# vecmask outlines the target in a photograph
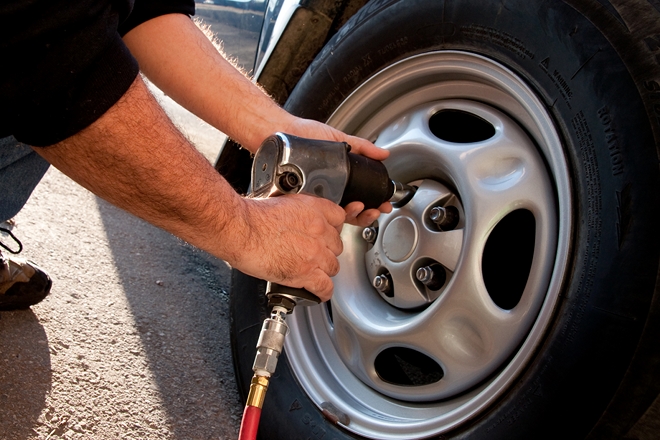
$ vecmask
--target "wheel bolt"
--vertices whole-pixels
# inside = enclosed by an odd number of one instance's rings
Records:
[[[369,243],[374,243],[376,239],[377,235],[377,231],[376,228],[372,227],[367,227],[362,231],[362,235],[363,239]]]
[[[419,268],[416,272],[416,278],[425,285],[428,289],[433,290],[439,290],[444,284],[446,280],[446,273],[444,269],[440,264],[435,263],[428,266],[424,266]]]
[[[416,275],[417,279],[424,284],[428,283],[432,280],[433,276],[433,272],[431,268],[427,266],[423,267],[421,267],[417,270]]]
[[[372,283],[373,287],[381,293],[387,296],[391,297],[393,296],[391,286],[391,280],[387,275],[383,274],[384,275],[379,275],[374,278]]]
[[[436,206],[430,210],[429,214],[429,218],[432,222],[436,224],[441,231],[445,231],[452,230],[457,226],[459,219],[459,214],[457,209],[453,206],[449,206],[445,207],[441,206]]]

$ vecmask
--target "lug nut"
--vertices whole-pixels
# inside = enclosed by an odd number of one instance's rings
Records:
[[[416,275],[417,279],[424,284],[427,284],[432,280],[433,276],[433,272],[431,268],[427,266],[425,267],[421,267],[417,270]]]
[[[444,284],[446,280],[446,273],[444,269],[441,265],[437,263],[433,263],[432,265],[420,267],[416,272],[417,279],[421,282],[430,290],[436,291],[440,289]]]
[[[441,231],[447,231],[455,229],[458,223],[459,219],[459,214],[457,208],[453,206],[441,207],[443,206],[436,206],[430,210],[429,214],[429,218],[432,222],[436,224]]]
[[[374,243],[377,237],[377,229],[373,227],[367,227],[362,231],[362,235],[363,239],[369,243]]]
[[[379,275],[374,278],[372,283],[373,287],[381,293],[389,297],[393,297],[392,290],[391,281],[388,275],[382,274],[384,275]]]
[[[373,286],[378,290],[382,292],[389,290],[389,279],[384,275],[379,275],[374,278],[373,282]]]

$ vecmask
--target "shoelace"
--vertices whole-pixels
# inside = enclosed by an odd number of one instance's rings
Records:
[[[20,240],[8,229],[0,227],[0,231],[5,233],[9,235],[18,245],[18,250],[16,251],[12,249],[6,245],[1,241],[0,242],[0,246],[9,252],[13,254],[18,254],[22,251],[23,247],[23,246]]]

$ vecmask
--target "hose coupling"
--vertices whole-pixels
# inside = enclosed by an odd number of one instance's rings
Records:
[[[289,329],[285,322],[285,318],[287,311],[286,307],[274,306],[271,312],[271,317],[264,320],[257,344],[257,352],[253,366],[253,370],[257,376],[261,376],[270,377],[275,371],[278,359],[283,349],[284,341]]]
[[[246,406],[251,406],[256,407],[262,409],[268,387],[269,385],[269,378],[264,376],[260,376],[255,374],[252,378],[248,396]]]

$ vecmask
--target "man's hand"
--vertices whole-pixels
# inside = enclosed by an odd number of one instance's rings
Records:
[[[337,205],[327,200],[310,196],[297,194],[265,199],[245,199],[246,209],[246,217],[236,219],[243,223],[246,240],[240,249],[240,254],[235,255],[234,267],[253,276],[293,287],[302,287],[317,295],[324,301],[330,299],[333,285],[330,276],[336,275],[339,270],[339,264],[336,257],[343,251],[343,245],[339,236],[344,220],[344,211]]]

